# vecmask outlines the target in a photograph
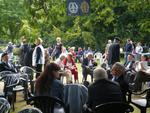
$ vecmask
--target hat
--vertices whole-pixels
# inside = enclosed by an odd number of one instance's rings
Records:
[[[117,41],[120,41],[120,38],[118,37],[113,38]]]
[[[2,52],[1,58],[9,54],[5,52],[3,54]]]

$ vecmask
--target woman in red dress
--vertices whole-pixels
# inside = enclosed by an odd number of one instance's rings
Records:
[[[65,58],[63,64],[64,62],[64,66],[65,70],[70,70],[71,72],[74,76],[74,81],[75,83],[78,82],[78,73],[77,68],[75,62],[71,53],[68,53],[67,57]]]

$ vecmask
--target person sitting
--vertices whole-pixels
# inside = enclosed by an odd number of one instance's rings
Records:
[[[60,74],[60,78],[63,82],[63,78],[66,77],[66,83],[71,83],[72,82],[71,75],[71,71],[69,70],[67,71],[64,69],[65,67],[63,62],[66,57],[66,55],[65,54],[61,54],[62,55],[58,56],[60,57],[55,60],[55,63],[59,65],[61,69]]]
[[[51,64],[48,64],[44,70],[45,71],[41,73],[41,74],[37,79],[35,83],[35,95],[38,96],[49,96],[56,97],[62,100],[63,100],[64,96],[63,90],[64,92],[64,85],[60,82],[62,81],[58,80],[59,76],[59,72],[60,68],[57,64],[53,63],[49,63]]]
[[[150,80],[150,67],[148,65],[148,57],[146,55],[142,55],[141,57],[141,61],[136,63],[136,68],[137,72],[134,80],[135,84],[135,91],[141,91],[142,87],[142,82],[149,82]]]
[[[149,71],[150,67],[148,65],[148,56],[144,55],[142,55],[141,58],[140,62],[136,62],[136,68],[135,66],[137,72],[138,71],[142,71],[140,70],[147,72],[145,71]]]
[[[83,82],[84,81],[88,80],[87,79],[87,76],[88,74],[91,75],[91,80],[93,83],[93,71],[97,65],[98,64],[94,61],[93,54],[92,53],[88,53],[86,58],[84,58],[81,66],[82,66]]]
[[[10,71],[16,73],[17,73],[17,67],[16,69],[15,65],[13,65],[10,61],[9,63],[8,53],[3,53],[1,56],[0,70],[0,72],[5,71]]]
[[[74,81],[75,83],[78,82],[78,73],[77,69],[76,64],[71,53],[68,53],[67,57],[64,59],[63,64],[64,62],[64,67],[65,71],[71,71],[71,72],[74,76]]]
[[[135,69],[134,70],[135,66],[135,62],[134,55],[133,54],[129,54],[127,57],[127,61],[124,65],[126,69],[126,71],[134,71]]]
[[[123,96],[123,101],[126,102],[127,102],[126,97],[127,92],[129,92],[129,85],[126,78],[126,74],[124,65],[120,64],[122,63],[116,62],[112,67],[111,72],[112,77],[113,75],[112,80],[113,81],[114,81],[118,83],[119,83],[120,87],[121,87],[121,91]]]
[[[66,56],[65,54],[62,54],[58,57],[60,58],[57,58],[54,62],[58,65],[59,65],[62,71],[64,68],[63,60],[67,57]]]
[[[87,106],[93,110],[97,105],[102,104],[108,102],[122,102],[122,95],[120,87],[118,83],[114,82],[113,82],[110,80],[108,80],[108,76],[106,70],[105,70],[102,68],[98,68],[96,69],[95,69],[93,73],[94,79],[94,83],[89,86],[88,89],[88,99]]]

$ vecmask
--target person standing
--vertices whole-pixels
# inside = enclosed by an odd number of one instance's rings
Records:
[[[132,53],[133,47],[133,46],[130,39],[127,39],[127,43],[125,45],[124,49],[125,55],[124,53],[125,63],[127,63],[127,59],[128,55]]]
[[[30,50],[29,43],[28,45],[26,37],[23,36],[21,40],[22,40],[20,48],[21,52],[20,50],[21,54],[20,52],[20,64],[23,66],[25,66],[25,58],[26,54],[30,53],[29,52],[29,48]]]
[[[33,52],[32,57],[32,66],[35,67],[36,71],[38,72],[42,72],[43,67],[45,63],[45,56],[44,47],[42,46],[42,42],[43,42],[41,38],[37,38],[36,41],[36,46]],[[41,74],[39,73],[37,73],[36,76],[36,78]]]
[[[79,47],[77,52],[76,59],[76,61],[77,59],[79,63],[81,63],[83,59],[82,60],[83,55],[83,51],[81,47]]]
[[[6,46],[6,51],[8,54],[9,60],[10,62],[13,58],[13,50],[14,48],[12,42],[9,42],[7,48]]]
[[[104,61],[107,62],[108,62],[108,54],[109,48],[112,43],[112,40],[108,40],[108,44],[107,42],[105,49],[105,53],[103,55]]]
[[[120,40],[117,36],[114,40],[114,41],[110,46],[108,52],[108,65],[111,67],[115,62],[119,62],[120,60]]]
[[[140,42],[138,42],[136,48],[135,47],[135,52],[136,56],[135,57],[136,60],[140,60],[141,53],[143,52],[143,47],[142,47]]]
[[[56,39],[56,44],[53,51],[51,56],[52,56],[57,59],[58,57],[59,59],[59,57],[62,52],[62,44],[61,39],[62,38],[58,37]]]
[[[105,54],[109,54],[108,53],[109,48],[112,43],[111,39],[110,41],[109,39],[108,42],[106,45],[105,50]]]

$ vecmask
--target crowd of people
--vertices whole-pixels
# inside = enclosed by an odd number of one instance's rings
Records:
[[[131,86],[135,87],[131,90],[138,91],[142,90],[142,82],[150,82],[150,67],[148,64],[150,60],[146,55],[142,54],[143,50],[140,42],[135,46],[131,39],[127,39],[127,41],[124,47],[124,64],[120,62],[120,40],[118,37],[114,38],[114,41],[108,40],[108,44],[106,44],[105,52],[103,54],[99,53],[95,53],[89,46],[87,50],[79,47],[76,53],[75,47],[70,47],[66,48],[63,44],[60,37],[56,37],[56,43],[53,49],[49,47],[45,49],[43,46],[43,42],[41,38],[37,38],[32,46],[27,41],[26,37],[22,37],[21,40],[19,59],[20,66],[28,66],[33,68],[37,71],[35,84],[35,92],[34,90],[35,95],[42,95],[53,96],[58,98],[64,101],[65,95],[64,93],[65,85],[68,84],[83,84],[87,90],[87,98],[84,104],[93,110],[95,107],[97,105],[108,102],[127,102],[126,96],[130,89],[130,85]],[[19,72],[19,68],[14,65],[12,60],[13,56],[13,46],[10,41],[4,53],[1,55],[0,72],[5,71],[11,71],[15,73]],[[79,80],[80,75],[79,74],[77,63],[81,63],[82,75],[82,82],[80,83]],[[91,81],[87,81],[87,77],[89,74],[91,77]],[[98,61],[97,58],[102,59],[103,62],[99,63],[99,59]],[[66,78],[66,82],[64,84],[64,78]],[[127,76],[130,75],[130,77]]]

